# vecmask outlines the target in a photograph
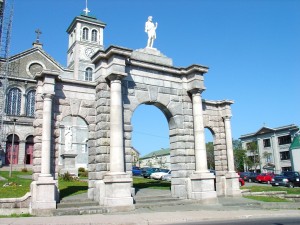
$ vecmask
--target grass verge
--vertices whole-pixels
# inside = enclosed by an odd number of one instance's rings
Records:
[[[254,200],[266,202],[291,202],[288,200],[277,197],[267,196],[244,196],[244,198],[252,199]]]
[[[286,191],[288,195],[289,194],[300,194],[300,188],[292,188],[280,187],[264,186],[251,186],[247,187],[243,187],[240,189],[249,189],[251,193],[252,192],[262,192],[279,191]]]

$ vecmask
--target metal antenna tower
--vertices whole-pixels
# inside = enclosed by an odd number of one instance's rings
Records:
[[[1,131],[0,136],[1,147],[4,148],[6,143],[6,139],[7,131],[5,122],[6,118],[5,109],[6,93],[8,82],[8,77],[10,76],[9,61],[9,52],[11,32],[12,28],[13,6],[13,0],[9,1],[10,0],[0,0],[0,118],[1,122],[0,127]]]

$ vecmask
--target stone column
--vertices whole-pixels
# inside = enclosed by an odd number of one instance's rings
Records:
[[[32,214],[41,214],[45,210],[47,211],[56,208],[56,201],[58,197],[57,182],[51,173],[51,154],[51,148],[54,147],[52,141],[52,99],[54,95],[55,80],[58,75],[58,73],[54,71],[44,71],[35,78],[42,81],[42,87],[40,91],[42,95],[43,101],[42,135],[41,152],[41,172],[38,176],[37,180],[31,183],[31,192],[32,196],[30,208]]]
[[[195,156],[195,171],[190,177],[191,185],[191,189],[190,198],[200,200],[204,202],[211,203],[215,203],[217,200],[217,194],[214,186],[215,178],[214,174],[209,172],[207,166],[207,158],[205,141],[204,128],[203,117],[202,100],[201,95],[202,89],[193,89],[189,92],[192,94],[193,114],[194,130]]]
[[[42,150],[41,163],[41,172],[40,176],[51,176],[50,172],[51,152],[51,129],[52,115],[51,117],[52,111],[52,99],[53,95],[51,94],[44,94],[43,97],[44,102],[43,107],[43,120],[42,141],[42,146],[43,146]]]
[[[102,182],[97,182],[97,188],[99,191],[100,200],[100,205],[104,206],[113,207],[122,207],[122,210],[130,210],[134,209],[133,200],[131,193],[131,187],[132,179],[130,175],[125,173],[124,143],[123,116],[122,93],[122,89],[121,80],[126,74],[112,74],[107,77],[110,81],[110,92],[111,90],[110,101],[111,105],[110,106],[110,170],[104,177]]]
[[[205,141],[205,137],[203,119],[202,104],[201,91],[198,89],[191,91],[192,95],[193,111],[194,128],[195,148],[196,171],[197,172],[208,172],[207,163],[207,158]]]
[[[225,132],[226,138],[227,154],[228,172],[235,172],[234,161],[233,149],[232,140],[232,134],[231,129],[230,118],[229,116],[225,116],[224,118]]]
[[[228,170],[225,176],[226,178],[226,195],[229,196],[240,196],[241,192],[239,186],[239,175],[235,172],[234,161],[233,149],[232,140],[232,134],[231,129],[230,116],[225,116],[224,118],[225,134],[226,138],[227,164]]]
[[[124,133],[123,128],[123,115],[122,98],[121,81],[120,77],[116,76],[114,80],[111,80],[111,106],[110,113],[110,174],[124,174],[124,150],[123,137]]]

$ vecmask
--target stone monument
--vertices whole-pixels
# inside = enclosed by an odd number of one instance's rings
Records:
[[[72,148],[73,138],[73,133],[72,128],[71,126],[67,126],[66,125],[64,134],[65,140],[65,144],[64,149],[62,155],[63,163],[63,167],[60,171],[60,174],[64,174],[68,172],[70,174],[73,176],[78,176],[78,170],[75,165],[76,164],[75,159],[76,161],[77,151]]]

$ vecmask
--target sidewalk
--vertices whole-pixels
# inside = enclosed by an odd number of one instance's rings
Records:
[[[210,221],[231,220],[236,220],[241,219],[244,221],[257,218],[266,218],[270,217],[275,218],[296,217],[300,219],[300,203],[296,203],[295,209],[281,209],[292,203],[272,203],[271,207],[268,208],[269,203],[264,203],[240,197],[229,198],[221,197],[218,204],[207,205],[197,204],[192,204],[169,206],[159,206],[159,202],[156,206],[140,208],[130,212],[103,214],[48,217],[11,218],[0,218],[0,225],[6,225],[10,224],[17,225],[98,225],[102,224],[117,225],[155,225],[200,222],[206,222],[210,225]],[[167,194],[168,191],[144,189],[137,192],[137,195],[149,196],[152,194]],[[68,197],[78,199],[87,197],[84,195],[78,196]]]

